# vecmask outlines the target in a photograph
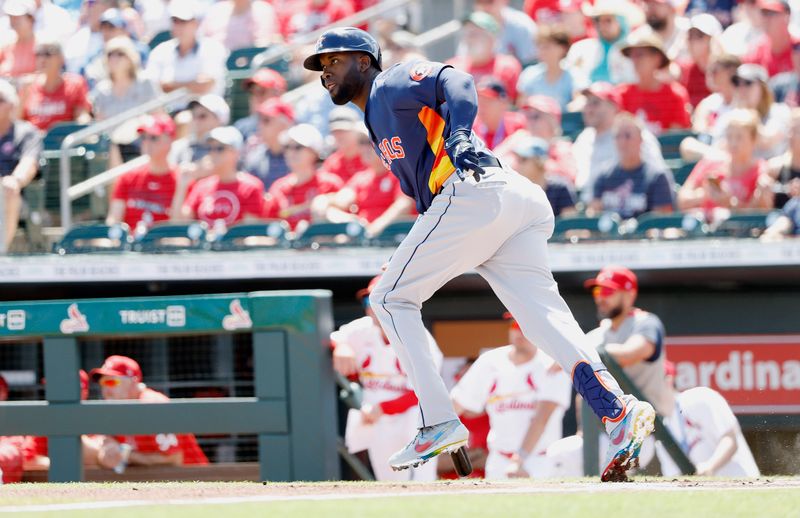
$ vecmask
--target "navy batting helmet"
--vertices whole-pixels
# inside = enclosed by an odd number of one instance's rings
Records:
[[[331,29],[323,33],[316,42],[313,54],[304,60],[304,67],[309,70],[322,71],[322,66],[320,62],[320,56],[327,53],[340,52],[363,52],[369,55],[373,63],[378,69],[382,71],[380,48],[376,40],[368,33],[360,29],[352,27],[343,27]]]

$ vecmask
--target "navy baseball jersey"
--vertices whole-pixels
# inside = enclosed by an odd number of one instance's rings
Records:
[[[403,192],[416,200],[418,213],[424,213],[446,180],[456,170],[445,150],[445,142],[450,134],[450,114],[445,97],[464,96],[464,92],[457,88],[448,88],[442,84],[440,75],[453,67],[441,63],[424,61],[414,61],[406,63],[399,63],[384,71],[375,78],[365,109],[365,121],[376,149],[385,164],[399,180]],[[473,134],[471,138],[476,150],[481,154],[490,154],[483,142]],[[474,96],[474,88],[470,87]]]

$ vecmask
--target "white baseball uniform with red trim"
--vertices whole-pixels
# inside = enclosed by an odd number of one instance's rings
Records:
[[[454,401],[467,410],[473,412],[487,411],[490,422],[490,430],[487,440],[489,455],[486,462],[486,478],[506,478],[506,472],[511,456],[519,451],[532,419],[540,402],[548,401],[557,403],[558,407],[551,415],[541,437],[528,457],[523,467],[531,477],[545,477],[550,474],[545,453],[547,446],[562,437],[562,421],[565,410],[570,406],[571,384],[569,377],[561,370],[549,372],[555,361],[539,349],[532,359],[520,365],[513,364],[510,357],[514,347],[510,345],[491,350],[482,354],[465,374],[451,392]]]
[[[729,462],[714,473],[715,476],[732,477],[759,477],[760,473],[751,451],[744,438],[737,420],[726,400],[718,392],[706,387],[697,387],[684,391],[676,396],[675,409],[670,417],[663,420],[677,442],[695,465],[708,460],[714,452],[721,438],[731,430],[735,430],[737,450]],[[682,473],[661,444],[657,442],[656,449],[664,476],[674,476]]]
[[[358,376],[363,389],[363,404],[380,405],[384,414],[376,423],[366,424],[362,421],[361,411],[350,409],[345,435],[345,442],[350,452],[367,450],[377,480],[436,480],[436,458],[419,468],[395,472],[389,466],[388,459],[393,453],[406,445],[408,438],[416,432],[419,416],[418,400],[403,369],[392,347],[385,339],[381,329],[367,316],[344,325],[330,336],[333,344],[346,344],[353,348],[359,368]],[[440,370],[443,356],[431,334],[427,332],[429,351]]]

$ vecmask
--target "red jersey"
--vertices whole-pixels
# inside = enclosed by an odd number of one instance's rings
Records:
[[[284,2],[278,12],[279,22],[282,34],[287,37],[297,34],[306,34],[331,24],[339,20],[351,15],[355,12],[352,0],[328,0],[317,6],[313,0],[290,1]]]
[[[4,436],[0,438],[0,470],[2,470],[2,484],[21,482],[23,473],[23,462],[22,443],[24,439],[22,436]]]
[[[91,105],[88,99],[88,86],[84,78],[75,74],[64,73],[61,84],[52,92],[46,92],[43,87],[38,81],[33,83],[30,87],[23,106],[23,119],[27,120],[36,126],[41,130],[45,131],[57,122],[69,122],[74,121],[76,112],[80,110],[91,110]]]
[[[680,83],[686,89],[689,96],[689,102],[695,108],[703,99],[711,94],[706,83],[706,73],[694,62],[690,60],[677,61],[681,71]]]
[[[46,436],[25,436],[21,448],[25,461],[31,461],[38,456],[48,456],[48,440]]]
[[[730,193],[742,203],[749,202],[755,191],[760,174],[766,170],[766,161],[760,160],[743,175],[731,178],[728,166],[724,161],[716,160],[702,159],[695,166],[685,183],[694,188],[701,187],[706,179],[716,179],[725,191]],[[710,217],[711,211],[719,206],[711,198],[706,197],[703,202],[702,207]]]
[[[493,132],[478,118],[476,118],[473,127],[473,132],[479,136],[490,150],[494,149],[515,132],[526,127],[526,118],[522,113],[509,111],[504,114],[500,126]]]
[[[399,181],[394,175],[387,171],[378,172],[372,168],[357,174],[345,185],[356,193],[355,211],[359,217],[364,219],[371,223],[381,215],[401,196],[405,196],[402,192]]]
[[[208,464],[208,460],[200,448],[193,434],[183,434],[161,433],[156,435],[114,436],[119,443],[129,444],[137,452],[145,454],[158,453],[169,455],[179,452],[183,452],[183,465],[203,465]],[[140,394],[139,401],[143,403],[164,403],[170,401],[167,396],[150,388],[146,388]]]
[[[744,57],[742,62],[757,64],[763,66],[767,71],[770,77],[772,77],[782,72],[793,71],[792,57],[792,47],[795,42],[787,46],[785,50],[777,54],[773,53],[769,37],[768,35],[762,35],[754,44]]]
[[[218,220],[223,220],[227,227],[239,221],[247,215],[260,217],[263,211],[263,199],[264,189],[262,181],[249,173],[239,172],[234,182],[222,183],[217,175],[213,175],[197,181],[191,190],[184,203],[184,207],[190,208],[194,213],[197,219],[212,225]]]
[[[270,218],[278,218],[285,219],[294,230],[300,221],[310,221],[310,204],[314,197],[321,194],[326,194],[337,191],[343,186],[342,181],[335,175],[319,170],[308,182],[298,185],[296,175],[291,173],[275,181],[269,190],[270,200],[265,206],[264,216]]]
[[[343,183],[347,183],[354,175],[369,168],[363,160],[360,153],[350,157],[345,156],[343,152],[340,150],[331,154],[322,164],[321,169],[337,176],[341,179]]]
[[[476,85],[484,77],[492,77],[501,81],[512,102],[516,100],[517,94],[517,84],[522,68],[520,63],[514,56],[503,54],[496,54],[494,58],[486,64],[479,66],[474,66],[468,56],[456,56],[446,63],[458,69],[473,75]]]
[[[663,83],[657,91],[647,91],[640,89],[637,84],[623,84],[618,87],[623,109],[637,116],[643,117],[649,127],[654,133],[658,134],[666,130],[677,128],[687,128],[691,126],[690,114],[688,110],[689,97],[685,88],[677,82]]]
[[[169,211],[176,188],[177,172],[173,169],[164,174],[152,174],[149,165],[144,165],[123,175],[117,180],[110,199],[125,201],[125,208],[124,221],[131,229],[135,229],[138,222],[143,220],[148,227],[157,222],[169,219]]]

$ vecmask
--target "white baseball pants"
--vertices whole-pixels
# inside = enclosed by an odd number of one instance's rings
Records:
[[[548,264],[547,241],[553,232],[554,218],[551,207],[542,189],[512,170],[490,167],[478,183],[472,177],[462,182],[453,173],[427,211],[418,218],[409,234],[394,253],[381,280],[371,294],[370,302],[401,362],[419,399],[421,426],[430,426],[457,418],[449,394],[430,353],[420,312],[422,304],[449,280],[473,269],[486,279],[500,300],[518,321],[525,336],[551,356],[569,373],[582,361],[594,370],[600,384],[595,381],[592,388],[621,397],[622,392],[613,377],[604,370],[597,353],[591,346],[559,293]],[[606,425],[608,430],[617,425],[609,420]]]

